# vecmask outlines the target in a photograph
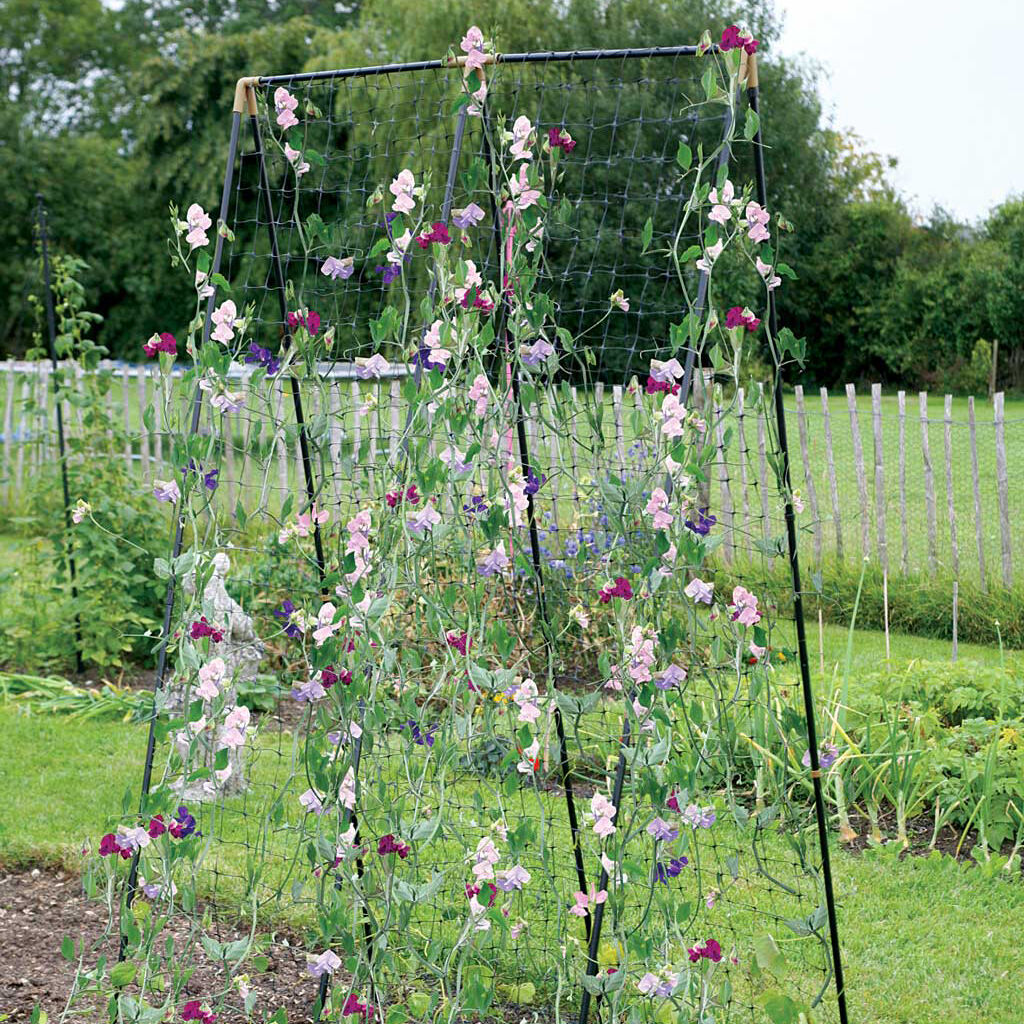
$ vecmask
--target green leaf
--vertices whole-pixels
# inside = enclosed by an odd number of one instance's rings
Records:
[[[785,959],[771,934],[765,934],[756,938],[753,944],[757,963],[762,968],[776,974],[781,973],[785,966]]]
[[[65,936],[62,941],[61,946],[61,953],[65,960],[72,961],[74,958],[74,944],[73,939],[69,936]]]
[[[653,237],[653,223],[652,218],[649,217],[644,224],[642,231],[642,247],[643,251],[646,251],[650,245]]]
[[[763,994],[758,1001],[773,1024],[799,1024],[801,1012],[801,1007],[788,996],[781,992],[771,991]]]
[[[137,965],[133,963],[125,961],[117,964],[111,969],[110,976],[110,982],[113,987],[120,988],[130,984],[135,978],[137,971]]]
[[[759,117],[757,113],[749,107],[746,111],[743,133],[745,139],[749,141],[753,140],[760,128]]]
[[[679,144],[676,156],[676,161],[683,170],[688,170],[692,164],[692,150],[682,139]]]
[[[715,74],[713,68],[709,67],[701,78],[701,82],[706,99],[712,98],[716,90]]]

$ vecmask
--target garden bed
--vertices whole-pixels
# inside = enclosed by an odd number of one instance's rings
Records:
[[[107,920],[104,906],[85,897],[78,876],[45,868],[11,870],[0,868],[0,1010],[12,1023],[29,1021],[36,1004],[56,1020],[63,1010],[75,979],[75,964],[61,956],[61,941],[66,936],[90,944],[100,940]],[[267,950],[268,971],[252,978],[251,988],[258,993],[257,1007],[286,1008],[290,1022],[309,1020],[318,982],[307,971],[305,953],[280,936]],[[187,998],[204,998],[213,988],[224,985],[218,966],[200,960],[186,986]],[[237,1000],[233,1013],[230,1006],[217,1016],[221,1024],[246,1020]],[[116,937],[110,936],[98,954],[114,960],[117,954]],[[97,1005],[95,1019],[106,1019],[105,1009]],[[94,964],[97,956],[88,956],[86,966]],[[221,940],[238,936],[223,934]]]

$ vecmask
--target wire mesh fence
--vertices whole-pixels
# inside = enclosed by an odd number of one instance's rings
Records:
[[[150,484],[177,511],[174,550],[155,568],[170,581],[142,803],[106,838],[91,881],[120,906],[121,959],[146,970],[125,975],[121,1001],[159,1002],[150,980],[222,1021],[251,1015],[262,968],[271,930],[293,929],[310,958],[306,983],[314,1016],[413,1019],[781,1020],[805,1010],[823,1021],[845,1019],[814,736],[798,600],[777,585],[772,560],[788,559],[792,515],[771,379],[739,392],[737,367],[762,319],[729,301],[732,276],[748,269],[770,299],[777,256],[763,195],[728,181],[731,147],[761,140],[739,84],[757,90],[751,61],[713,48],[493,57],[467,35],[470,66],[447,62],[282,77],[240,87],[220,224],[190,206],[179,225],[179,257],[197,282],[197,314],[187,347],[195,366],[177,381],[163,356],[161,395],[143,417],[157,426],[172,473]],[[802,695],[778,685],[775,668],[795,658],[805,667]],[[239,697],[258,685],[260,665],[272,670],[263,710],[252,712]],[[214,959],[218,980],[199,992],[191,967]],[[757,509],[737,515],[736,481],[751,482]],[[777,359],[786,348],[770,317],[761,329]],[[331,372],[340,364],[357,366],[357,382]],[[741,408],[757,439],[742,439]]]

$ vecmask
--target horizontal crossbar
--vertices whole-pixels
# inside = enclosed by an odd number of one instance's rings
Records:
[[[604,50],[574,50],[507,53],[495,55],[496,62],[504,64],[520,64],[554,62],[590,61],[608,59],[632,59],[662,57],[697,56],[700,49],[694,45],[685,46],[629,48]],[[261,86],[331,79],[354,78],[405,72],[450,69],[453,65],[447,58],[415,62],[395,63],[336,70],[260,77],[258,81]],[[705,52],[714,53],[718,51],[718,45],[713,45]]]

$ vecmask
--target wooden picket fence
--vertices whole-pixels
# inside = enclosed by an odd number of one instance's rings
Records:
[[[822,387],[815,399],[799,386],[786,398],[794,485],[806,506],[798,521],[804,560],[817,567],[825,560],[875,560],[891,574],[946,571],[958,578],[1011,587],[1014,582],[1013,551],[1024,543],[1024,523],[1012,516],[1009,469],[1024,453],[1024,416],[1007,420],[1005,395],[997,393],[992,401],[942,396],[940,416],[935,400],[922,391],[915,402],[904,391],[885,396],[877,383],[862,398],[852,383],[838,396]],[[702,496],[726,529],[724,559],[755,558],[779,531],[779,506],[770,462],[771,426],[764,412],[763,393],[748,395],[741,389],[734,396],[733,437],[726,444],[725,425],[708,410],[717,457]],[[335,467],[346,454],[357,463],[349,479],[336,472],[332,487],[339,493],[364,486],[379,490],[377,476],[394,456],[404,416],[400,393],[405,366],[381,382],[357,380],[353,366],[335,365],[323,370],[338,385],[312,398],[307,414],[326,416],[330,425],[329,462]],[[56,454],[49,364],[0,362],[0,507],[14,508],[28,478],[54,464]],[[147,482],[170,473],[164,463],[165,437],[143,427],[143,410],[154,400],[156,380],[149,366],[109,366],[121,385],[110,392],[126,428],[125,463]],[[531,449],[562,468],[563,479],[578,472],[593,474],[629,464],[629,395],[622,387],[596,386],[594,400],[606,403],[612,428],[604,434],[605,453],[591,452],[592,465],[576,465],[588,447],[565,452],[565,441],[527,421]],[[243,416],[236,418],[238,443],[227,447],[223,478],[232,504],[239,487],[253,485],[245,466],[246,428]],[[282,497],[298,490],[298,457],[279,436],[272,485]],[[66,403],[65,420],[74,431],[81,411]],[[279,388],[276,395],[279,417],[287,413],[287,395]],[[350,401],[342,401],[342,388],[351,388]]]

